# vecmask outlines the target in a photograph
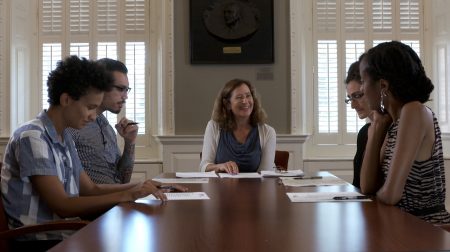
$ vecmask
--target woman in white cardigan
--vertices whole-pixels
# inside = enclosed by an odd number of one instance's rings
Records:
[[[264,123],[267,117],[265,112],[262,108],[254,87],[249,81],[238,79],[233,79],[226,83],[217,97],[214,106],[212,118],[208,123],[205,131],[200,168],[203,171],[226,172],[232,174],[236,174],[240,172],[254,172],[273,169],[276,144],[276,134],[274,128]]]

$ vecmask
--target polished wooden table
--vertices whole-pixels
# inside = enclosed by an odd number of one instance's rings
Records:
[[[146,201],[142,203],[127,203],[116,206],[66,240],[54,247],[51,251],[236,251],[401,251],[425,251],[450,250],[450,233],[423,221],[394,207],[377,202],[343,202],[291,203],[285,192],[308,191],[354,191],[353,186],[285,187],[279,184],[276,178],[263,179],[210,179],[208,184],[187,184],[191,192],[196,191],[205,191],[211,200],[181,201],[172,201],[162,204],[158,201]]]

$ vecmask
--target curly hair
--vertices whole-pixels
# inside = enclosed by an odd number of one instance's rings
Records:
[[[48,101],[50,105],[60,105],[60,97],[63,93],[67,93],[73,100],[79,100],[81,96],[86,95],[89,88],[94,88],[101,91],[110,91],[112,88],[112,75],[106,71],[105,67],[93,61],[82,58],[81,59],[76,56],[69,56],[63,60],[59,61],[56,68],[49,74],[47,82],[48,92]]]
[[[345,83],[346,85],[350,83],[352,81],[356,81],[361,83],[361,78],[359,68],[359,61],[355,61],[357,62],[352,63],[349,68],[347,74],[347,78],[346,76]]]
[[[395,98],[405,103],[412,101],[417,101],[424,103],[428,101],[431,93],[434,88],[432,81],[426,75],[424,68],[420,59],[414,50],[409,46],[397,41],[391,41],[382,43],[372,48],[360,57],[360,61],[363,60],[368,64],[364,70],[373,81],[383,79],[389,82],[389,90]]]
[[[229,108],[230,100],[232,92],[238,87],[244,84],[247,85],[250,90],[251,94],[253,98],[253,108],[252,112],[250,116],[250,124],[254,127],[261,123],[264,123],[267,119],[267,115],[262,107],[255,88],[249,81],[241,79],[233,79],[228,81],[219,93],[216,98],[213,110],[212,116],[212,120],[216,121],[219,125],[222,130],[231,131],[237,127],[235,119],[233,112]]]

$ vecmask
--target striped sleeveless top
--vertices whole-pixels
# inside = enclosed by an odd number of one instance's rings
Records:
[[[432,152],[432,156],[427,160],[423,161],[415,161],[407,178],[405,186],[401,200],[397,204],[398,207],[405,211],[417,216],[426,221],[437,225],[450,223],[450,215],[445,208],[444,204],[446,191],[445,184],[445,177],[443,153],[442,147],[441,134],[437,119],[433,112],[433,119],[435,131],[435,139],[434,148]],[[391,162],[397,136],[399,119],[396,122],[391,125],[388,131],[386,147],[382,164],[382,169],[385,181],[387,176],[389,167]]]

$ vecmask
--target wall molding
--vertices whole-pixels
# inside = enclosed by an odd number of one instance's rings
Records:
[[[10,107],[9,102],[9,96],[5,94],[7,94],[9,90],[9,65],[6,63],[9,62],[9,54],[7,50],[10,44],[9,37],[10,39],[9,30],[9,16],[9,1],[0,0],[0,136],[4,136],[9,135],[9,112],[5,111]]]
[[[156,105],[157,111],[157,124],[152,126],[157,130],[153,134],[169,135],[174,134],[175,130],[174,121],[174,39],[174,5],[173,0],[159,1],[161,0],[154,0],[154,6],[157,8],[151,9],[150,20],[151,31],[150,34],[151,45],[154,45],[151,51],[156,53],[156,58],[152,60],[150,71],[151,73],[150,78],[153,78],[151,83],[157,83],[151,87],[151,91],[158,94],[158,101]]]

